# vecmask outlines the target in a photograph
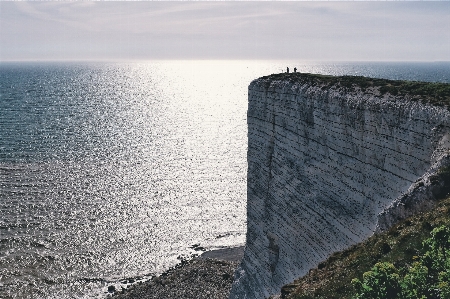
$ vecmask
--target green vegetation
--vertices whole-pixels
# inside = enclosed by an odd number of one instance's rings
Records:
[[[363,92],[383,95],[388,93],[395,96],[399,96],[414,101],[420,101],[438,106],[450,106],[450,84],[446,83],[437,83],[410,81],[392,80],[363,77],[361,76],[334,76],[303,73],[282,73],[278,74],[273,74],[261,78],[273,80],[286,80],[292,82],[306,83],[313,86],[319,85],[323,88],[328,88],[333,86],[341,88],[349,93],[358,89],[362,90]]]
[[[423,242],[423,246],[427,251],[420,257],[415,257],[417,261],[413,262],[411,266],[398,269],[390,262],[379,262],[369,271],[364,273],[362,281],[357,278],[353,279],[352,283],[356,291],[355,299],[376,299],[391,298],[414,299],[440,298],[445,299],[450,298],[450,227],[443,225],[432,230],[431,237],[427,239]]]
[[[386,262],[379,262],[370,271],[363,273],[363,283],[358,279],[353,279],[352,283],[357,291],[355,298],[360,299],[371,299],[394,298],[396,297],[401,289],[399,279],[398,271],[393,264]]]
[[[413,216],[395,225],[387,232],[373,236],[364,242],[353,246],[346,250],[334,254],[305,276],[282,288],[282,298],[297,299],[311,299],[376,298],[414,298],[420,299],[441,298],[450,299],[450,240],[450,196],[438,202],[433,210]],[[446,176],[449,169],[443,169],[440,174]]]

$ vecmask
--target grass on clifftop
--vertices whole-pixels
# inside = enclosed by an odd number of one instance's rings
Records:
[[[319,264],[318,268],[310,270],[309,274],[282,288],[282,298],[291,299],[334,299],[352,298],[356,292],[351,282],[353,278],[362,279],[364,273],[370,270],[378,262],[390,262],[398,269],[407,268],[425,252],[422,242],[430,237],[430,232],[435,228],[443,225],[450,226],[450,196],[439,202],[433,210],[413,216],[395,225],[387,232],[373,236],[364,242],[353,246],[346,250],[334,254],[325,261]]]
[[[379,93],[380,96],[388,93],[394,96],[401,96],[413,101],[417,100],[437,106],[445,106],[450,107],[450,83],[437,83],[412,81],[394,80],[371,78],[360,76],[335,76],[315,74],[305,73],[280,73],[262,77],[263,79],[280,80],[287,80],[293,82],[307,83],[313,86],[320,85],[324,88],[334,86],[340,87],[347,91],[356,91],[358,88],[367,93]]]

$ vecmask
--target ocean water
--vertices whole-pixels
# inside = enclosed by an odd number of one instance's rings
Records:
[[[0,63],[0,298],[104,298],[108,285],[126,286],[125,279],[140,277],[144,279],[162,272],[185,258],[201,253],[197,248],[213,249],[244,244],[246,227],[246,169],[247,130],[246,126],[247,88],[252,79],[268,74],[283,72],[286,66],[297,67],[298,71],[338,75],[362,75],[382,78],[442,82],[450,82],[450,63],[308,63],[296,61],[156,61],[127,63]]]

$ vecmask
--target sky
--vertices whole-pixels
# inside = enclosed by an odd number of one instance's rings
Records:
[[[69,60],[112,60],[116,61],[174,59],[256,59],[320,61],[450,61],[450,2],[261,2],[63,2],[2,2],[0,4],[0,61]]]

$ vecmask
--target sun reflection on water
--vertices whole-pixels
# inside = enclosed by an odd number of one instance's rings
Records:
[[[2,91],[1,131],[9,134],[2,142],[0,165],[2,189],[0,207],[4,216],[0,221],[2,233],[0,248],[0,295],[4,297],[29,298],[30,293],[45,298],[70,297],[77,293],[82,297],[94,296],[97,289],[125,277],[158,273],[177,263],[177,257],[194,253],[190,246],[197,243],[206,248],[243,244],[245,236],[246,174],[246,128],[247,86],[252,79],[266,71],[267,67],[254,62],[246,62],[250,69],[238,61],[166,61],[123,64],[31,65],[24,69],[9,69],[7,89]]]

